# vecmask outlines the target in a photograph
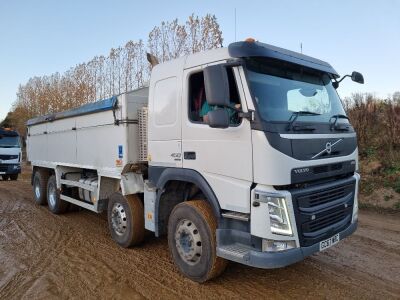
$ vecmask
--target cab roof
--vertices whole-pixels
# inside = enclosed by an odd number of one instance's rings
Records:
[[[338,79],[339,75],[336,71],[330,64],[326,62],[303,54],[278,47],[271,45],[259,42],[253,41],[244,41],[242,42],[237,42],[233,43],[228,46],[228,51],[230,56],[235,58],[254,57],[265,57],[280,60],[314,69],[331,74],[334,77]]]

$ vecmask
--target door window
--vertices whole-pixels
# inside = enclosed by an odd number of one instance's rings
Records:
[[[207,113],[212,110],[217,108],[214,106],[209,106],[206,100],[207,96],[205,92],[204,77],[203,71],[195,73],[189,76],[189,120],[195,123],[206,124],[208,120]],[[241,110],[241,104],[240,100],[237,86],[233,72],[233,68],[227,68],[229,84],[230,94],[230,106],[223,109],[227,109],[230,117],[230,122],[231,126],[236,126],[240,124],[240,120],[237,110]]]

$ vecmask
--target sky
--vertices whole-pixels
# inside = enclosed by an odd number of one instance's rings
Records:
[[[355,92],[370,92],[380,97],[385,97],[394,92],[400,90],[400,12],[400,1],[395,0],[377,1],[368,0],[306,1],[273,0],[255,1],[242,1],[190,0],[182,1],[84,0],[44,1],[34,0],[0,0],[0,121],[4,118],[16,99],[16,94],[19,84],[25,84],[30,77],[48,75],[57,72],[61,73],[81,62],[85,62],[97,55],[107,55],[112,47],[123,45],[130,40],[146,39],[152,28],[162,22],[178,18],[182,23],[192,12],[200,16],[208,13],[215,14],[223,32],[224,46],[232,42],[250,37],[263,42],[299,52],[301,42],[303,46],[303,53],[329,62],[342,75],[348,74],[355,70],[364,74],[365,85],[359,85],[345,78],[338,91],[342,98],[350,95]],[[235,32],[235,8],[236,10],[236,35]]]

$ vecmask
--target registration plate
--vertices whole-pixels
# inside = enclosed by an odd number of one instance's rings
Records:
[[[322,251],[338,243],[340,239],[339,234],[337,234],[325,240],[320,242],[320,251]]]
[[[4,172],[0,172],[0,175],[7,174]]]

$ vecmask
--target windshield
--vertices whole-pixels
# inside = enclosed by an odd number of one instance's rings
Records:
[[[313,113],[315,114],[299,115],[296,121],[319,122],[329,122],[332,115],[345,115],[344,109],[328,74],[317,71],[296,65],[269,59],[261,58],[252,58],[247,60],[247,71],[250,88],[256,102],[259,113],[265,121],[288,122],[292,117],[294,112],[300,111]]]
[[[0,148],[3,147],[10,147],[14,148],[14,147],[18,148],[20,147],[19,138],[18,136],[1,136],[0,134]]]

